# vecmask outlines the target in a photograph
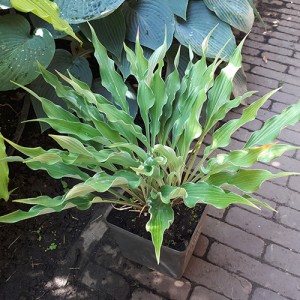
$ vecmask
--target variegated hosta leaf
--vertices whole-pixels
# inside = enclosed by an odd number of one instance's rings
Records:
[[[252,193],[256,192],[265,181],[271,179],[294,175],[297,175],[297,173],[287,172],[282,172],[274,174],[266,170],[253,170],[239,169],[236,173],[232,173],[222,172],[215,174],[209,177],[206,182],[212,185],[217,186],[228,185],[236,187],[242,191]]]
[[[80,198],[72,199],[68,201],[62,201],[62,196],[54,198],[52,198],[45,196],[35,198],[21,199],[17,201],[28,204],[37,204],[28,211],[19,210],[0,217],[0,223],[14,223],[42,215],[52,213],[59,212],[71,208],[76,207],[83,210],[88,209],[91,205],[92,196],[88,196],[84,198]],[[41,205],[39,205],[39,201],[41,201]]]
[[[257,113],[260,108],[277,90],[270,92],[258,100],[253,103],[243,111],[242,116],[238,119],[234,119],[229,121],[222,126],[213,133],[212,140],[212,144],[205,148],[205,153],[207,154],[216,149],[219,148],[228,146],[230,143],[232,134],[242,126],[247,123],[255,119]]]
[[[251,6],[247,0],[224,1],[222,0],[203,0],[207,7],[215,13],[221,20],[242,31],[248,33],[251,29],[253,25],[254,19],[254,15],[253,10]]]
[[[159,153],[161,156],[165,157],[167,161],[166,166],[169,168],[170,172],[181,172],[184,165],[183,158],[184,157],[178,157],[173,149],[167,146],[162,146],[164,145],[156,144],[153,149],[155,153]]]
[[[0,92],[18,88],[12,81],[25,85],[33,81],[38,75],[37,70],[38,72],[37,60],[44,66],[47,67],[50,63],[54,55],[55,50],[55,46],[53,38],[49,32],[45,29],[37,28],[31,36],[31,30],[29,22],[22,16],[17,14],[1,16],[0,21],[0,79],[1,83],[0,88]]]
[[[125,0],[84,0],[86,1],[78,0],[71,0],[73,1],[65,0],[55,0],[55,2],[58,6],[60,10],[60,16],[70,24],[78,24],[83,23],[87,21],[99,18],[102,18],[108,15],[118,8]]]
[[[260,130],[254,132],[250,137],[245,146],[247,148],[256,145],[263,145],[268,143],[272,143],[278,136],[280,134],[281,130],[288,126],[296,124],[300,119],[300,100],[298,103],[291,105],[282,111],[282,113],[271,118],[266,121],[263,126]]]
[[[9,0],[14,8],[22,12],[26,12],[27,13],[31,12],[39,17],[44,20],[52,24],[55,30],[62,31],[66,32],[66,33],[74,38],[82,44],[82,42],[75,34],[72,28],[68,23],[68,22],[64,20],[59,17],[59,9],[56,3],[49,0]]]
[[[165,37],[165,31],[167,34],[167,43],[168,49],[171,44],[173,39],[175,23],[174,15],[167,4],[159,0],[140,0],[138,1],[124,2],[123,11],[125,17],[127,29],[127,34],[126,38],[130,41],[135,42],[137,34],[139,31],[140,43],[144,46],[154,50],[162,45]]]
[[[42,19],[36,15],[31,13],[29,15],[30,20],[32,24],[35,28],[44,28],[48,30],[52,35],[54,39],[62,39],[69,35],[64,31],[59,31],[54,29],[53,25]],[[75,34],[80,30],[79,25],[75,25],[77,24],[73,25],[70,25],[73,30]]]
[[[187,197],[187,193],[185,189],[180,187],[165,185],[160,189],[160,191],[158,194],[158,195],[163,203],[168,204],[170,203],[172,199],[185,199],[183,198]]]
[[[245,168],[253,166],[257,161],[265,162],[269,162],[274,159],[281,156],[284,152],[300,148],[300,147],[293,146],[281,144],[269,144],[264,146],[253,148],[232,151],[228,154],[220,154],[213,158],[208,161],[207,166],[202,168],[202,171],[207,174],[210,175],[217,173],[223,170],[228,169],[232,171],[240,168]]]
[[[62,49],[56,49],[53,59],[47,69],[49,72],[53,72],[57,71],[61,72],[66,75],[68,70],[73,76],[91,86],[92,82],[92,73],[88,62],[86,58],[82,57],[73,57],[70,52]],[[66,103],[56,95],[55,89],[48,83],[45,80],[42,76],[40,76],[30,84],[30,88],[37,94],[41,97],[46,98],[52,102],[64,108],[67,107]],[[43,108],[41,103],[37,101],[35,97],[31,96],[32,101],[35,112],[38,118],[41,118],[46,116]],[[40,123],[42,131],[46,130],[48,128],[44,123]]]
[[[71,188],[65,197],[67,200],[70,199],[84,196],[92,192],[104,192],[113,187],[117,187],[128,186],[132,189],[136,189],[140,184],[140,180],[141,180],[140,176],[139,176],[134,173],[129,171],[122,170],[116,172],[112,175],[109,175],[104,172],[98,173],[84,182],[85,183],[80,183]]]
[[[221,70],[221,72],[216,79],[213,86],[209,92],[208,95],[207,113],[206,126],[208,130],[214,125],[215,114],[217,113],[220,107],[230,100],[230,98],[232,91],[233,83],[233,79],[237,71],[241,68],[242,58],[241,52],[244,40],[242,41],[236,49],[230,59],[227,66]]]
[[[228,60],[232,54],[235,48],[235,40],[232,32],[230,26],[216,17],[206,6],[202,1],[198,1],[190,0],[188,6],[186,22],[182,20],[177,20],[176,24],[175,37],[180,43],[187,47],[190,45],[196,54],[203,55],[201,45],[204,39],[214,27],[218,26],[214,31],[210,40],[207,53],[207,57],[214,58],[227,42],[228,43],[221,55],[225,60]]]
[[[257,208],[255,204],[243,197],[238,195],[231,192],[226,193],[220,188],[209,184],[205,182],[200,182],[196,183],[188,183],[181,185],[186,191],[188,195],[184,200],[185,205],[190,208],[194,207],[198,203],[208,204],[220,209],[228,207],[231,204],[236,203],[243,204]]]
[[[1,160],[7,157],[6,152],[6,148],[4,142],[4,138],[3,140],[2,136],[0,132],[0,199],[5,199],[3,200],[7,201],[9,197],[8,187],[9,179],[9,169],[7,163],[8,162]]]
[[[126,100],[126,93],[128,89],[122,78],[115,70],[115,65],[113,60],[108,57],[107,52],[103,45],[99,41],[93,28],[91,26],[92,35],[92,39],[95,49],[95,56],[99,64],[100,68],[100,72],[102,84],[112,95],[114,102],[120,106],[125,112],[129,113],[129,109],[128,104]]]
[[[156,199],[152,197],[147,200],[149,207],[150,218],[146,225],[146,230],[151,233],[152,240],[155,250],[155,252],[158,265],[160,261],[160,253],[163,240],[163,236],[166,229],[168,229],[174,220],[174,212],[172,208],[171,204],[166,204],[161,201],[158,197]]]

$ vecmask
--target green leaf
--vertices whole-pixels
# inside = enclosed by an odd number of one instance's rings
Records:
[[[79,209],[87,209],[91,206],[92,202],[90,201],[92,197],[88,197],[84,198],[71,199],[70,201],[65,201],[60,205],[52,207],[50,206],[36,205],[32,207],[29,211],[18,210],[9,214],[0,217],[0,223],[14,223],[42,215],[51,213],[60,212],[67,209],[75,207]],[[43,205],[47,202],[51,203],[51,198],[46,197],[37,197],[37,200],[41,200]],[[60,199],[59,197],[55,198],[53,203],[57,203]],[[30,198],[26,204],[30,202],[37,202]],[[23,199],[22,202],[26,201],[26,199]]]
[[[6,202],[9,198],[8,186],[9,180],[9,170],[7,162],[2,160],[2,159],[7,157],[6,152],[6,148],[4,142],[4,138],[3,140],[1,133],[0,135],[0,199],[4,199]]]
[[[66,33],[74,38],[82,44],[82,42],[75,34],[72,28],[68,23],[68,22],[64,20],[59,17],[59,9],[56,3],[48,0],[9,0],[14,8],[22,12],[28,13],[31,12],[39,17],[44,20],[52,24],[55,30],[62,31],[66,32]]]
[[[92,192],[104,192],[113,187],[117,187],[128,186],[133,189],[137,188],[140,184],[141,178],[134,173],[129,171],[121,170],[112,175],[109,175],[104,172],[100,172],[86,180],[84,183],[80,183],[71,188],[67,194],[65,198],[66,200],[86,195]]]
[[[152,240],[155,250],[158,265],[160,261],[160,253],[163,240],[163,236],[166,229],[168,229],[174,220],[174,212],[170,204],[166,204],[160,201],[159,197],[155,199],[151,197],[146,201],[150,207],[149,211],[150,215],[150,218],[146,225],[146,230],[151,233]]]
[[[164,33],[167,32],[167,47],[169,48],[173,39],[175,20],[172,12],[166,3],[156,0],[141,0],[137,1],[132,1],[131,3],[125,2],[123,8],[123,12],[125,17],[127,29],[127,34],[126,38],[131,42],[135,42],[138,31],[140,40],[142,45],[154,50],[162,45],[165,37]]]
[[[261,98],[257,100],[244,110],[240,119],[235,119],[229,121],[223,125],[213,133],[211,145],[205,149],[205,153],[207,154],[216,149],[221,147],[225,147],[229,145],[231,138],[232,134],[238,129],[245,124],[255,119],[257,113],[260,108],[277,90],[270,92]]]
[[[207,174],[210,175],[214,174],[226,169],[232,171],[236,170],[241,167],[243,168],[250,167],[258,161],[265,162],[269,162],[274,159],[281,156],[286,151],[300,148],[295,146],[275,144],[269,144],[264,146],[253,148],[232,151],[228,154],[220,154],[215,157],[211,159],[207,162],[207,166],[202,168],[202,171]]]
[[[254,15],[253,10],[251,6],[247,0],[237,0],[233,2],[227,1],[203,0],[207,7],[215,13],[221,20],[242,31],[246,33],[250,32],[253,25],[254,19]]]
[[[98,38],[105,48],[119,58],[121,57],[121,55],[125,38],[126,26],[124,17],[120,9],[118,9],[111,14],[103,18],[95,20],[90,22],[90,24],[94,29]],[[89,40],[91,40],[92,36],[90,28],[87,23],[82,23],[84,24],[80,24],[80,29]]]
[[[179,198],[184,199],[186,196],[187,198],[187,193],[185,189],[180,187],[165,185],[160,189],[159,197],[160,196],[162,202],[166,204],[169,204],[172,199],[177,199]]]
[[[228,63],[226,67],[222,69],[220,74],[217,77],[212,88],[211,89],[208,94],[208,101],[206,113],[207,113],[206,128],[209,130],[214,123],[215,115],[219,110],[222,105],[229,101],[232,91],[233,84],[232,83],[234,77],[236,73],[241,66],[242,60],[241,50],[243,45],[243,40],[236,49],[233,54],[230,58]]]
[[[58,71],[66,75],[68,69],[73,76],[91,86],[92,80],[92,73],[88,62],[86,58],[82,57],[73,57],[68,51],[61,49],[57,49],[55,53],[54,57],[47,69],[50,72]],[[62,99],[58,97],[53,86],[46,82],[42,75],[40,76],[30,84],[30,89],[32,90],[41,97],[47,98],[47,99],[63,108],[67,108],[66,103]],[[31,96],[32,103],[37,117],[42,118],[46,116],[43,109],[42,104],[38,101],[36,101],[35,97]],[[49,127],[44,123],[40,123],[42,131],[46,130]]]
[[[213,28],[217,27],[212,34],[210,39],[207,53],[207,57],[211,58],[215,58],[224,45],[228,42],[221,55],[222,59],[228,60],[232,54],[235,48],[235,40],[229,25],[217,18],[206,6],[202,1],[189,1],[187,13],[187,21],[177,19],[175,34],[175,38],[182,44],[187,47],[191,46],[192,50],[199,55],[203,55],[201,45],[206,36],[210,33]]]
[[[33,81],[38,75],[38,67],[36,62],[39,61],[42,65],[46,67],[50,64],[55,52],[55,46],[54,41],[51,35],[47,30],[39,28],[35,30],[33,34],[30,33],[31,30],[30,25],[26,19],[22,16],[17,14],[1,16],[0,21],[0,79],[1,83],[0,88],[0,92],[18,88],[12,81],[25,85]]]
[[[274,174],[266,170],[253,170],[239,169],[236,173],[232,173],[222,172],[210,176],[206,182],[213,185],[217,186],[221,186],[227,184],[236,187],[242,191],[251,193],[255,192],[259,189],[263,182],[267,180],[272,179],[293,175],[297,175],[297,173],[286,172],[282,172]]]
[[[254,145],[261,145],[274,142],[273,141],[277,138],[281,131],[283,129],[288,126],[296,124],[300,119],[300,100],[299,102],[288,107],[282,111],[282,113],[271,118],[266,121],[263,126],[260,130],[254,132],[250,137],[245,146],[246,149]]]
[[[238,195],[231,192],[226,193],[225,191],[218,187],[211,185],[206,182],[200,182],[196,183],[188,183],[181,185],[187,192],[188,196],[184,200],[185,205],[190,208],[194,207],[198,203],[208,204],[216,207],[217,208],[222,209],[227,207],[231,204],[238,203],[243,204],[257,208],[256,205],[241,196]]]
[[[65,0],[55,0],[60,10],[60,14],[62,18],[71,24],[79,24],[91,20],[105,17],[117,9],[125,0],[84,0],[86,1],[78,0],[71,0],[73,1]]]
[[[100,68],[101,82],[104,87],[111,93],[115,103],[119,105],[125,112],[129,113],[129,109],[128,104],[126,100],[127,87],[122,78],[115,70],[115,65],[113,60],[108,57],[107,52],[103,45],[99,41],[93,28],[91,26],[93,44],[95,48],[95,56],[99,64]]]

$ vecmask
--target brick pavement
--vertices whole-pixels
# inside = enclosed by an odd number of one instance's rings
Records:
[[[117,247],[106,232],[105,225],[101,219],[95,220],[104,236],[100,244],[90,245],[89,252],[84,254],[81,259],[80,272],[75,278],[73,289],[78,291],[76,299],[131,299],[160,300],[164,299],[187,300],[224,300],[228,299],[243,300],[300,300],[300,180],[296,177],[288,179],[284,178],[265,183],[256,196],[267,202],[279,212],[277,214],[265,209],[260,211],[236,205],[221,211],[211,208],[203,232],[190,263],[182,279],[176,280],[132,263],[122,257]],[[296,102],[300,97],[300,0],[289,1],[285,0],[262,0],[259,5],[268,27],[267,33],[256,23],[244,46],[244,65],[248,75],[249,89],[258,91],[258,97],[282,85],[281,91],[274,95],[266,104],[259,114],[257,119],[244,127],[235,134],[231,148],[240,147],[253,130],[260,128],[265,120],[274,114],[280,112],[285,106]],[[287,153],[281,158],[274,161],[266,168],[272,171],[300,171],[300,150]],[[285,129],[279,140],[300,145],[300,124],[295,127]],[[78,261],[72,258],[75,254],[70,253],[69,267],[78,266]],[[229,118],[238,118],[242,110],[239,108],[230,114]],[[57,295],[65,288],[56,282],[56,290],[53,295]],[[57,274],[66,269],[66,264],[59,268]],[[263,163],[257,167],[267,167]]]

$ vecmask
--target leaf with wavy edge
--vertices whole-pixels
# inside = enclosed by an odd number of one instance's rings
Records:
[[[66,33],[71,36],[75,39],[82,45],[82,41],[77,37],[72,28],[68,23],[68,22],[64,20],[59,17],[59,8],[56,3],[48,0],[9,0],[14,8],[22,12],[28,13],[31,12],[39,17],[44,20],[52,24],[55,30],[67,32]]]
[[[155,250],[158,265],[160,261],[160,253],[163,240],[163,236],[166,229],[168,229],[174,220],[174,212],[171,205],[161,202],[159,198],[155,199],[151,197],[146,201],[150,207],[149,212],[150,214],[150,218],[146,225],[146,230],[151,233],[152,240]]]

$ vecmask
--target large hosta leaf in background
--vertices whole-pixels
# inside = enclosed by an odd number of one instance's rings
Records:
[[[214,13],[207,8],[203,1],[190,1],[187,13],[187,21],[177,19],[176,25],[175,36],[181,44],[186,46],[190,45],[193,51],[199,55],[202,55],[202,48],[201,46],[204,39],[213,28],[217,26],[213,32],[209,40],[209,44],[207,53],[207,57],[214,58],[227,42],[228,43],[222,53],[221,57],[227,59],[231,56],[235,48],[235,39],[229,25],[217,18]]]
[[[68,23],[68,22],[60,18],[59,13],[59,9],[56,3],[49,0],[10,0],[13,7],[19,11],[28,13],[31,12],[47,22],[51,23],[55,29],[59,31],[63,31],[77,40],[81,43],[83,42],[77,37],[73,31],[72,27]]]
[[[83,0],[85,1],[79,0],[55,0],[55,1],[59,7],[60,11],[60,16],[70,24],[77,24],[102,17],[104,17],[111,13],[119,7],[125,0]]]
[[[32,36],[30,33],[30,25],[24,17],[20,15],[5,15],[0,18],[0,87],[0,91],[12,90],[18,87],[10,81],[14,81],[24,85],[28,84],[34,80],[38,75],[37,71],[38,69],[36,61],[39,61],[42,65],[46,67],[50,64],[55,52],[55,44],[52,35],[45,29],[36,29]]]
[[[127,39],[133,42],[137,41],[136,40],[137,33],[139,30],[140,44],[154,50],[161,46],[164,42],[165,32],[167,33],[167,46],[169,47],[172,43],[175,25],[174,15],[167,4],[158,0],[139,0],[132,3],[125,3],[123,9],[123,14],[124,12],[127,28]]]
[[[186,19],[186,15],[188,3],[188,0],[182,0],[178,1],[172,0],[162,0],[165,1],[170,8],[174,14],[184,19]]]
[[[8,0],[0,0],[0,9],[8,9],[12,7],[10,1]]]
[[[88,61],[82,57],[78,57],[74,58],[71,53],[65,50],[61,49],[57,49],[55,53],[54,57],[51,63],[48,68],[48,71],[55,73],[55,69],[56,70],[66,75],[68,70],[73,76],[91,86],[92,82],[92,73],[90,69]],[[42,97],[46,98],[63,107],[65,107],[65,103],[59,98],[56,95],[54,88],[47,83],[40,75],[36,80],[31,83],[30,88],[37,94]],[[37,117],[40,118],[45,117],[45,113],[43,111],[41,103],[31,96],[32,101]],[[45,130],[50,127],[45,123],[39,123],[43,132]]]
[[[215,13],[221,20],[242,31],[246,33],[250,31],[253,25],[254,19],[254,15],[253,10],[251,6],[247,0],[223,1],[225,0],[203,0],[207,7]]]
[[[124,17],[120,9],[118,9],[107,17],[95,20],[89,23],[94,29],[100,42],[112,53],[120,59],[121,55],[125,38],[126,26]],[[82,23],[80,27],[84,34],[91,40],[91,33],[89,25],[86,23]]]

